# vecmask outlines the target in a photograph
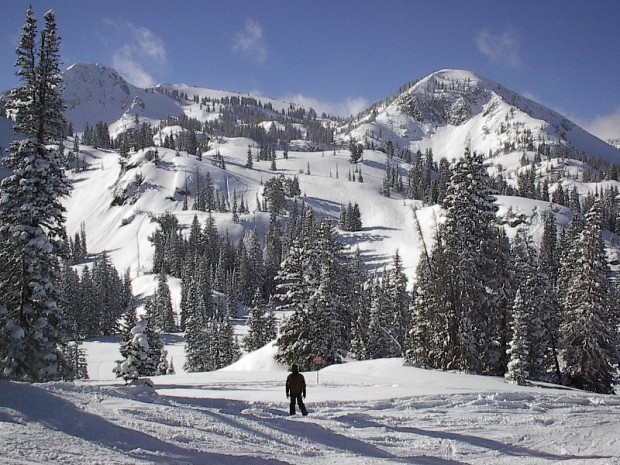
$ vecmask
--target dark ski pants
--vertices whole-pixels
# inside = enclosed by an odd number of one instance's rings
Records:
[[[295,405],[297,401],[297,403],[303,415],[307,415],[307,411],[302,399],[302,394],[300,393],[291,393],[290,396],[290,414],[292,415],[296,414],[296,410]]]

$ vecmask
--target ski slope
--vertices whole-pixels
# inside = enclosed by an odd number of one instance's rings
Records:
[[[185,374],[181,369],[182,339],[177,335],[167,335],[166,349],[173,355],[178,374],[151,378],[156,387],[126,386],[105,368],[98,361],[118,358],[118,341],[91,341],[86,344],[92,380],[35,385],[0,382],[0,456],[3,464],[125,464],[208,464],[212,465],[313,464],[525,465],[529,464],[600,465],[620,465],[620,399],[614,397],[546,386],[519,387],[497,378],[403,367],[401,358],[348,363],[305,374],[308,387],[306,402],[310,415],[290,417],[284,390],[287,368],[276,365],[272,358],[274,348],[269,345],[216,372]]]

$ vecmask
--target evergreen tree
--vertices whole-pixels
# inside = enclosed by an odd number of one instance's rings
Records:
[[[70,341],[64,348],[64,356],[66,360],[67,368],[68,372],[73,373],[73,377],[76,379],[89,379],[88,370],[88,366],[86,358],[86,352],[81,345],[81,341]]]
[[[246,163],[245,167],[249,169],[253,169],[253,158],[251,148],[252,147],[248,146],[247,157]]]
[[[361,360],[367,359],[368,329],[370,322],[370,280],[363,261],[359,247],[357,247],[351,264],[351,296],[350,307],[356,311],[352,328],[352,334],[351,349],[352,353],[356,359]]]
[[[429,364],[436,368],[465,370],[480,373],[503,373],[504,348],[499,346],[498,341],[502,340],[502,316],[504,312],[500,303],[504,299],[500,292],[501,282],[497,278],[498,237],[495,214],[497,209],[493,195],[489,188],[489,178],[480,156],[467,150],[463,158],[457,161],[452,170],[452,179],[443,202],[447,221],[436,230],[436,239],[430,256],[419,270],[418,279],[424,287],[417,287],[414,319],[425,331],[412,339],[418,343],[425,340],[431,346],[423,351],[418,345],[408,348],[416,364]],[[430,306],[420,309],[420,305]]]
[[[215,312],[211,283],[206,264],[202,262],[189,283],[185,322],[185,344],[186,358],[185,369],[191,372],[208,371],[213,369],[213,359],[211,351],[212,327],[212,319]]]
[[[125,310],[123,303],[121,300],[122,292],[122,282],[117,271],[112,264],[106,251],[104,251],[99,259],[94,263],[91,274],[94,288],[94,298],[96,302],[96,313],[90,317],[98,322],[96,332],[91,336],[100,335],[110,335],[118,333],[118,321]]]
[[[371,300],[370,320],[368,329],[367,358],[374,359],[400,356],[401,350],[393,333],[391,323],[392,314],[388,297],[384,281],[378,279],[374,282]]]
[[[248,320],[248,333],[243,341],[245,350],[249,352],[259,349],[276,338],[277,334],[276,321],[273,311],[269,311],[261,304],[262,298],[261,291],[257,287],[252,302],[252,306]]]
[[[157,361],[152,359],[149,355],[150,347],[148,337],[146,334],[147,320],[142,318],[131,330],[132,337],[130,341],[121,343],[120,351],[125,359],[118,361],[113,371],[117,377],[121,377],[127,382],[136,381],[141,377],[149,374],[153,374]]]
[[[275,212],[271,212],[269,226],[265,236],[265,248],[264,259],[265,277],[264,282],[265,296],[271,295],[275,289],[275,278],[281,265],[283,253],[282,234]]]
[[[349,350],[353,315],[346,303],[346,299],[350,293],[350,288],[346,279],[348,274],[343,265],[341,254],[341,246],[335,239],[335,233],[329,221],[322,221],[315,233],[315,239],[302,247],[295,245],[283,261],[282,268],[276,279],[276,295],[273,297],[283,303],[283,309],[293,309],[293,314],[281,325],[279,337],[276,342],[278,349],[276,360],[287,365],[298,363],[302,371],[312,369],[314,357],[321,356],[326,364],[339,363]]]
[[[35,43],[37,30],[33,11],[29,8],[17,52],[17,74],[22,83],[11,91],[11,106],[15,116],[15,131],[26,138],[12,142],[8,155],[4,159],[4,167],[13,172],[1,181],[0,220],[0,376],[9,379],[34,382],[73,376],[65,364],[62,347],[67,340],[63,310],[59,293],[54,283],[58,282],[59,258],[66,255],[66,243],[62,199],[71,189],[64,172],[65,162],[59,148],[48,148],[48,144],[59,143],[64,135],[63,106],[61,98],[61,75],[59,67],[59,43],[54,12],[50,11],[45,14],[45,27],[41,34],[38,50]]]
[[[371,301],[370,321],[368,331],[368,341],[367,354],[368,358],[400,357],[404,355],[406,350],[405,340],[410,329],[410,297],[406,289],[407,284],[406,277],[403,272],[401,259],[398,250],[393,258],[393,264],[391,269],[385,272],[385,277],[374,284]]]
[[[147,318],[147,323],[144,332],[147,338],[149,345],[147,353],[147,359],[148,361],[144,366],[143,374],[147,376],[163,375],[166,374],[167,368],[164,354],[164,360],[162,360],[162,355],[165,351],[160,332]],[[159,370],[161,366],[162,371]]]
[[[530,338],[528,324],[527,307],[521,296],[520,290],[517,290],[514,304],[512,329],[513,337],[510,343],[510,346],[507,352],[510,356],[510,360],[508,364],[508,371],[504,377],[521,385],[525,384],[529,376],[529,344]]]
[[[240,349],[234,335],[234,331],[232,323],[232,316],[229,308],[222,308],[212,320],[213,328],[213,336],[211,344],[211,348],[213,364],[213,369],[218,369],[223,368],[233,363],[239,359],[240,355]],[[226,306],[226,299],[222,299],[222,303]]]
[[[614,300],[609,280],[609,271],[603,243],[601,227],[601,202],[597,199],[587,214],[586,227],[575,241],[573,258],[575,262],[571,267],[572,275],[568,280],[567,292],[562,301],[565,316],[561,327],[564,369],[564,373],[569,383],[579,388],[601,393],[613,393],[612,383],[615,372],[613,362],[618,353],[616,329],[618,325],[617,312],[613,307]]]
[[[162,269],[158,276],[158,284],[157,289],[153,298],[153,302],[154,306],[153,315],[150,321],[153,327],[163,332],[172,332],[176,331],[176,327],[174,313],[170,291],[168,284],[167,275],[162,267]]]

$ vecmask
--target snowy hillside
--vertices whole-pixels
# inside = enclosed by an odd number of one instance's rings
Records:
[[[67,109],[65,113],[66,119],[72,123],[76,132],[81,133],[87,123],[92,127],[100,121],[110,125],[111,136],[115,137],[123,131],[132,128],[136,119],[142,122],[148,122],[155,126],[162,120],[183,114],[189,118],[194,118],[202,122],[220,118],[222,109],[225,105],[213,106],[209,109],[200,102],[236,98],[251,98],[268,106],[276,113],[301,106],[296,104],[227,91],[200,88],[184,84],[160,84],[153,88],[143,89],[130,84],[113,69],[101,65],[77,63],[71,66],[63,73],[65,102]]]
[[[359,244],[361,251],[369,257],[369,265],[380,269],[389,262],[398,248],[405,261],[406,271],[412,274],[418,255],[419,241],[414,232],[412,206],[419,206],[417,201],[382,197],[379,192],[385,155],[379,152],[369,152],[363,166],[365,183],[347,181],[347,173],[350,168],[348,151],[324,152],[293,152],[286,161],[279,153],[276,171],[272,171],[268,162],[255,162],[253,170],[244,168],[248,148],[253,142],[247,139],[224,139],[203,156],[203,162],[185,154],[177,157],[172,149],[158,148],[161,159],[159,166],[145,160],[147,149],[131,155],[128,164],[133,167],[121,175],[117,152],[84,148],[80,154],[92,168],[74,175],[74,188],[71,198],[67,199],[67,228],[70,236],[79,231],[81,223],[85,223],[89,247],[92,253],[108,250],[118,270],[131,269],[133,273],[139,275],[151,272],[153,248],[148,239],[157,226],[149,220],[149,214],[158,215],[167,211],[175,213],[181,223],[188,226],[196,214],[204,225],[208,213],[190,210],[182,211],[182,196],[180,192],[186,185],[193,190],[197,168],[203,175],[209,172],[215,186],[231,202],[234,192],[245,200],[251,213],[241,215],[241,224],[233,224],[231,213],[213,213],[220,233],[228,232],[234,242],[247,235],[257,226],[262,235],[266,229],[270,214],[256,212],[256,198],[262,198],[262,183],[279,174],[299,177],[302,196],[299,200],[313,207],[315,213],[337,220],[341,205],[353,201],[360,203],[364,227],[361,232],[343,234],[342,240],[351,246]],[[225,170],[214,166],[210,161],[218,150],[227,166]],[[134,177],[139,173],[145,178],[139,190],[135,190]],[[126,200],[122,205],[112,205],[117,195],[125,196]],[[432,209],[426,209],[419,215],[428,216],[432,228]]]
[[[544,141],[548,144],[567,144],[577,151],[612,162],[620,162],[620,150],[591,135],[558,113],[522,96],[499,84],[468,71],[456,70],[442,70],[423,78],[392,98],[376,105],[341,129],[340,133],[342,140],[352,138],[382,147],[390,140],[398,148],[408,148],[414,151],[432,149],[436,160],[443,156],[450,159],[460,156],[466,145],[481,153],[494,155],[505,151],[528,150]]]
[[[111,123],[119,120],[125,115],[131,118],[148,114],[148,118],[158,120],[177,115],[182,112],[176,102],[171,98],[151,90],[140,89],[128,83],[113,69],[100,65],[75,64],[71,66],[63,73],[64,89],[63,95],[67,109],[65,115],[66,119],[72,122],[76,132],[82,132],[86,123],[93,126],[100,121]]]

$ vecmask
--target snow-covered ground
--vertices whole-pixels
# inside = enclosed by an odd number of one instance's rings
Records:
[[[7,464],[245,464],[332,464],[511,465],[515,464],[620,465],[620,398],[546,386],[521,387],[496,378],[403,367],[401,359],[352,362],[305,374],[308,386],[306,402],[310,415],[290,417],[284,390],[286,369],[273,363],[271,345],[249,355],[224,370],[208,373],[185,374],[182,370],[182,339],[176,335],[166,335],[167,348],[174,357],[177,374],[153,378],[155,389],[144,386],[126,386],[115,378],[106,363],[118,356],[118,341],[91,341],[86,344],[91,380],[72,383],[52,383],[37,385],[0,382],[0,463]]]

